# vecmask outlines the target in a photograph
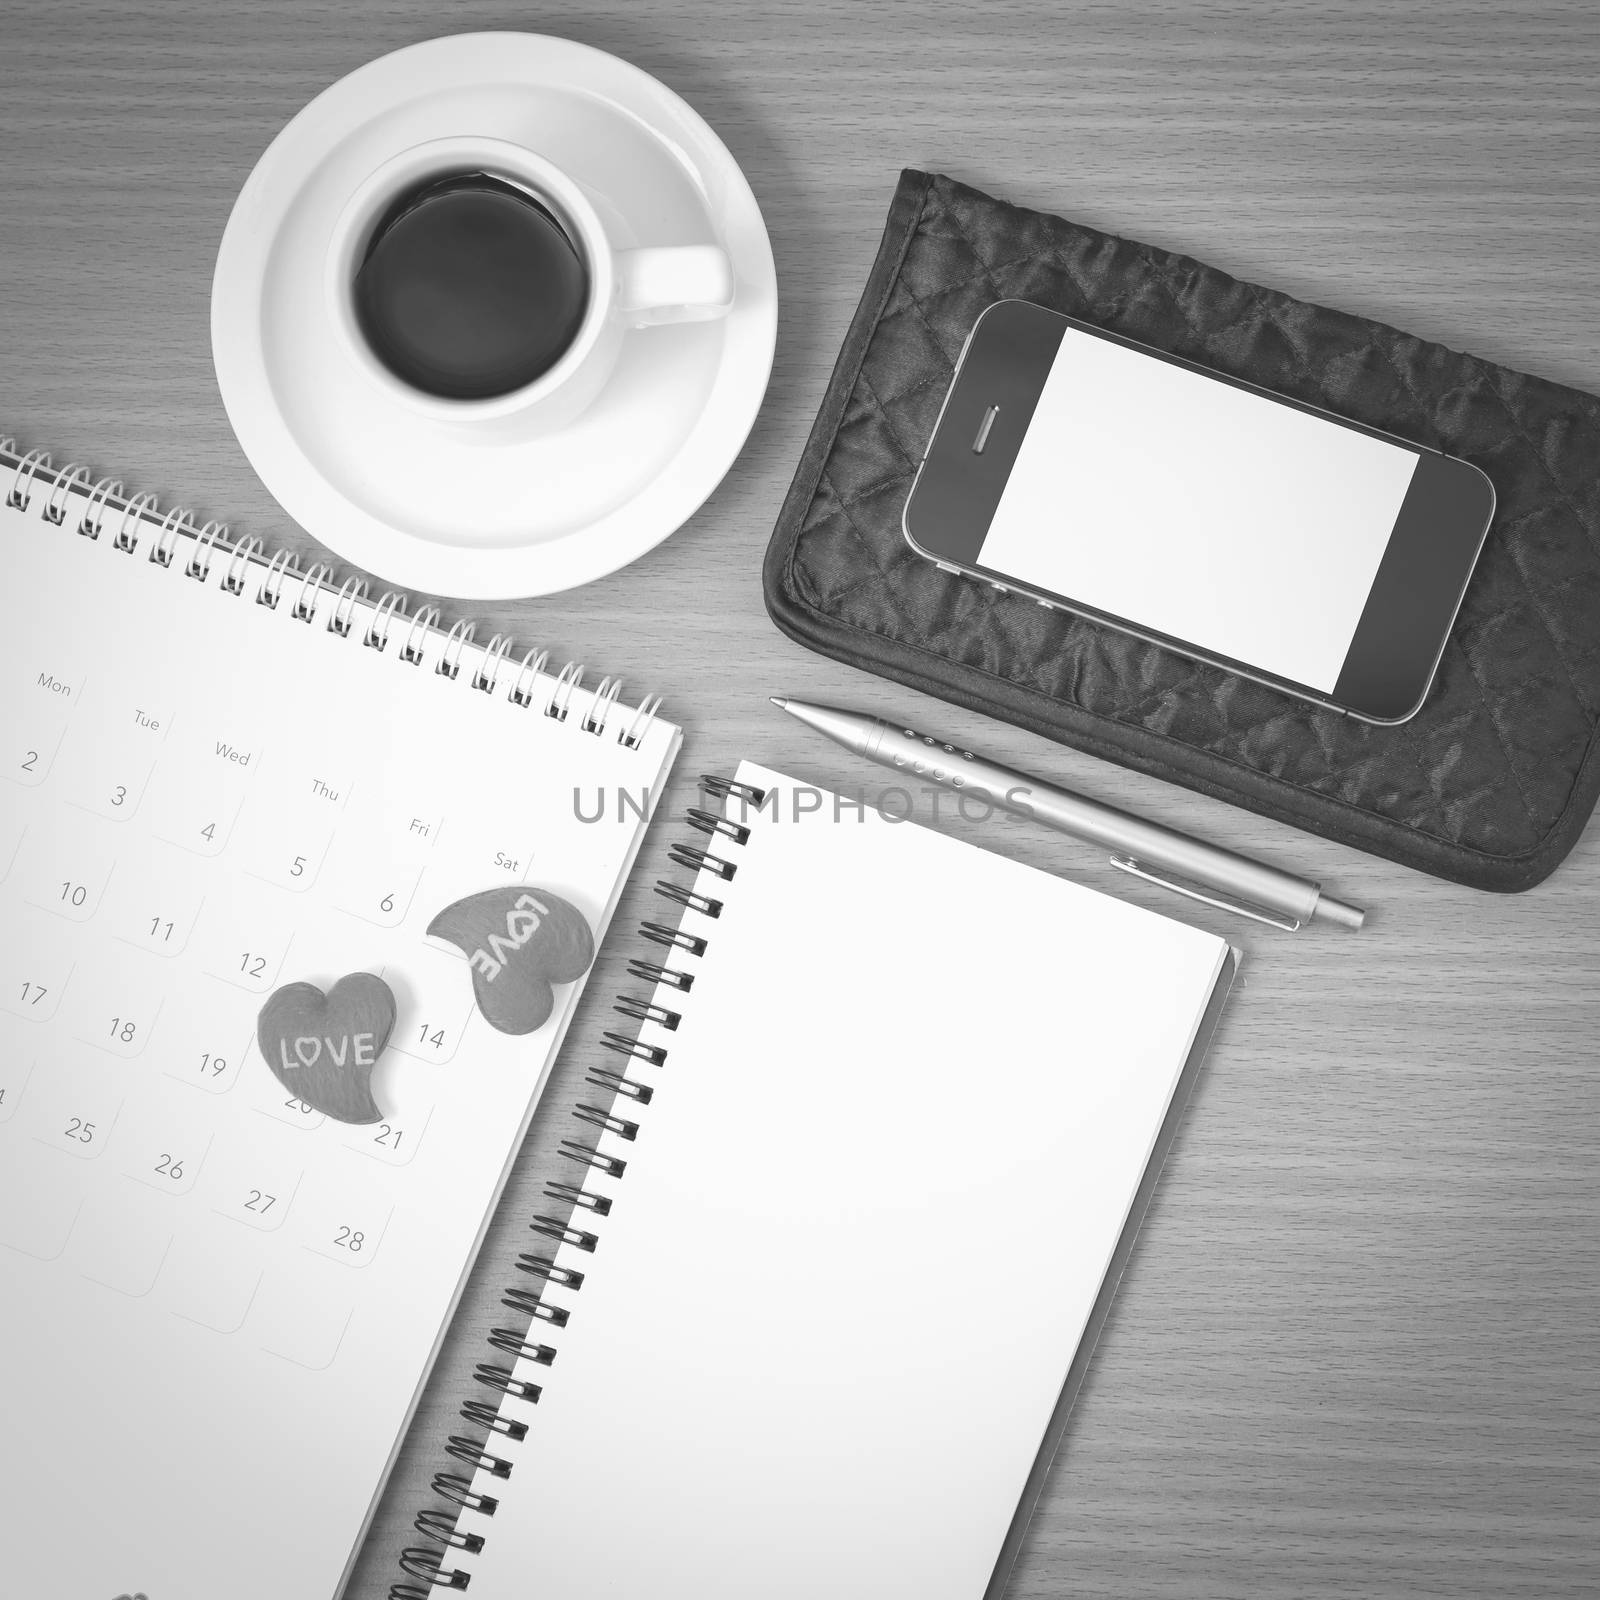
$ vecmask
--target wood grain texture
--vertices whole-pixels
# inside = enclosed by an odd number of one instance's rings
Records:
[[[210,369],[206,308],[213,257],[233,196],[268,139],[311,94],[373,55],[446,30],[511,26],[569,35],[627,56],[690,98],[749,172],[774,237],[783,307],[772,390],[746,452],[699,516],[635,567],[566,596],[480,608],[491,625],[663,690],[689,735],[669,809],[680,810],[696,775],[748,757],[851,790],[871,776],[768,708],[771,691],[889,711],[1088,792],[1318,877],[1375,913],[1366,932],[1285,935],[1200,913],[1246,948],[1245,970],[1011,1587],[1015,1596],[1572,1596],[1596,1591],[1600,1491],[1600,829],[1544,887],[1507,900],[1445,885],[1078,755],[810,656],[774,631],[760,603],[759,558],[868,268],[899,166],[915,164],[1553,378],[1600,387],[1593,262],[1600,256],[1600,22],[1585,4],[1403,8],[1344,0],[1284,5],[844,4],[841,0],[441,7],[414,0],[192,0],[161,6],[56,0],[0,7],[0,231],[7,429],[303,552],[312,548],[255,481],[229,431]],[[384,1596],[490,1327],[515,1320],[497,1301],[592,1065],[672,828],[658,820],[349,1586],[352,1600]],[[941,807],[940,826],[1167,911],[1180,906],[1029,823],[969,826]],[[714,1257],[715,1240],[689,1240],[685,1260]]]

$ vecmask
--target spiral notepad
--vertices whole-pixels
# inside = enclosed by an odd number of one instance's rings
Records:
[[[1221,939],[745,763],[734,780],[702,779],[708,798],[687,817],[702,837],[671,852],[696,879],[658,885],[682,918],[643,926],[653,949],[629,969],[654,988],[619,1001],[640,1031],[605,1034],[624,1062],[590,1080],[614,1097],[585,1105],[566,1149],[583,1181],[555,1184],[504,1302],[513,1315],[473,1374],[483,1388],[416,1524],[428,1541],[407,1549],[390,1600],[468,1589],[473,1599],[878,1600],[970,1600],[999,1595],[1232,977],[1236,956]]]
[[[94,1600],[141,1592],[162,1600],[312,1600],[338,1591],[583,983],[560,984],[550,1020],[521,1038],[495,1032],[475,1010],[467,960],[424,933],[432,916],[459,897],[503,883],[538,884],[572,903],[601,937],[680,739],[651,698],[625,705],[619,684],[459,624],[311,568],[83,472],[0,443],[0,544],[13,602],[0,637],[0,1221],[0,1517],[7,1531],[6,1593]],[[347,1126],[285,1093],[254,1045],[256,1011],[280,984],[377,972],[395,993],[399,1019],[372,1078],[382,1123]]]

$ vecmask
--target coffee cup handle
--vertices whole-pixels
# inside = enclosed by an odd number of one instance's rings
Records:
[[[733,300],[734,284],[731,266],[723,250],[711,245],[645,248],[619,252],[617,258],[618,308],[633,326],[712,320],[727,314]]]

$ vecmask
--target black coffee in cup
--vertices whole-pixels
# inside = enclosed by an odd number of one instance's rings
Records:
[[[468,401],[494,398],[527,386],[555,366],[576,339],[588,305],[589,277],[581,252],[555,214],[527,189],[482,171],[432,177],[400,194],[379,219],[354,274],[353,295],[357,322],[372,351],[391,373],[422,392],[443,398]]]

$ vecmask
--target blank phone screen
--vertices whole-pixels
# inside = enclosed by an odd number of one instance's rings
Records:
[[[977,558],[982,567],[1131,623],[1323,692],[1334,690],[1420,454],[1072,328],[1065,332]]]

